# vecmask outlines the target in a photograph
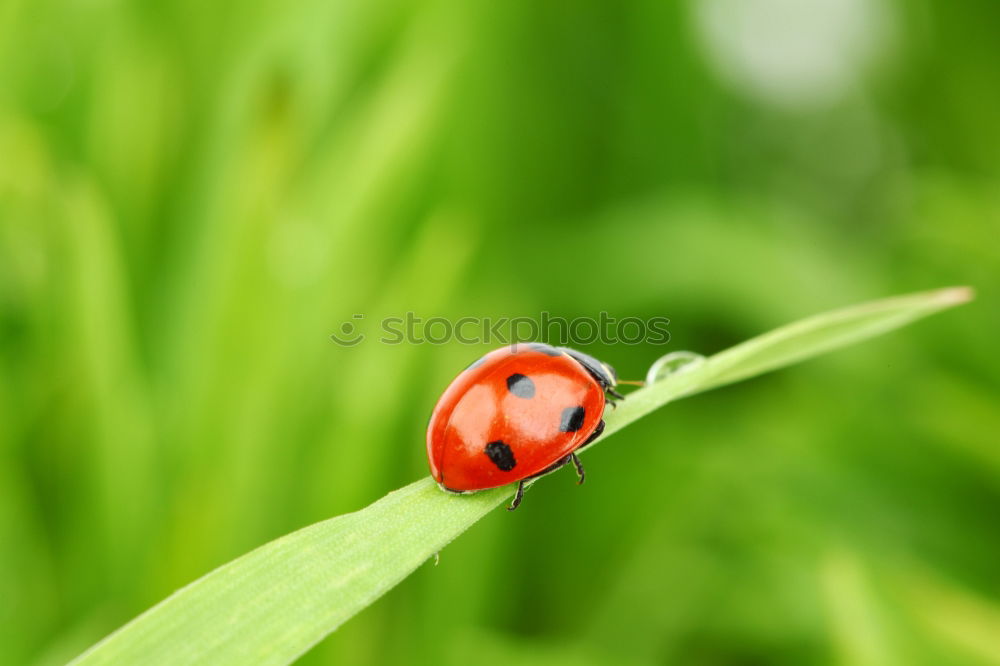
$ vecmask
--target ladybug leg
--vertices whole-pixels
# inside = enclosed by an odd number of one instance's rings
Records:
[[[575,452],[559,460],[554,464],[535,475],[519,482],[518,487],[512,502],[508,509],[511,511],[517,508],[520,504],[523,498],[525,482],[546,475],[559,469],[571,462],[574,464],[578,478],[578,484],[583,484],[585,480],[585,469]],[[591,434],[578,448],[578,450],[589,444],[598,438],[603,432],[605,428],[605,423],[603,418]]]
[[[598,423],[595,429],[587,439],[579,446],[577,450],[581,449],[591,443],[599,437],[603,432],[605,428],[605,423],[603,419]]]
[[[578,485],[582,485],[585,480],[585,471],[583,466],[577,455],[574,452],[570,457],[576,469],[578,477]]]
[[[619,393],[610,387],[605,388],[606,395],[605,397],[606,403],[610,405],[612,409],[616,409],[618,401],[624,400],[624,396]]]
[[[507,509],[508,511],[512,511],[516,509],[520,504],[522,500],[524,492],[524,488],[525,480],[521,480],[518,484],[518,487],[513,500],[511,504]]]

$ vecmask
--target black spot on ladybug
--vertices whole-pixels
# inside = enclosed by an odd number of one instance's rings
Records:
[[[565,432],[574,432],[580,429],[583,425],[585,414],[585,409],[581,406],[577,406],[564,409],[561,416],[560,431]]]
[[[533,398],[535,394],[535,386],[532,380],[523,374],[515,373],[507,378],[506,383],[509,391],[517,397],[527,399]]]
[[[485,448],[485,453],[496,466],[502,471],[511,471],[516,465],[516,461],[510,447],[500,440],[488,442]]]
[[[545,354],[554,357],[562,355],[562,353],[553,347],[549,345],[542,343],[533,343],[528,346],[534,350]]]

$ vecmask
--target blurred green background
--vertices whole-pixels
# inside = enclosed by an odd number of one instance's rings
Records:
[[[452,376],[489,346],[333,344],[328,336],[359,312],[369,328],[383,316],[562,316],[671,317],[668,346],[584,346],[636,379],[657,356],[681,348],[710,353],[803,315],[895,293],[966,283],[979,289],[977,302],[845,352],[669,406],[586,455],[588,484],[578,489],[569,470],[536,485],[517,514],[497,511],[302,659],[309,664],[1000,664],[1000,359],[995,352],[1000,274],[1000,4],[986,0],[711,0],[572,3],[356,0],[241,3],[3,0],[0,4],[0,664],[60,663],[198,575],[274,537],[329,516],[354,510],[427,473],[423,437],[427,414]]]

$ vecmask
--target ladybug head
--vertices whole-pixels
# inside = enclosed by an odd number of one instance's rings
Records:
[[[604,388],[614,388],[617,384],[617,373],[613,367],[589,355],[573,349],[564,347],[558,349],[567,354],[585,368],[589,374]]]

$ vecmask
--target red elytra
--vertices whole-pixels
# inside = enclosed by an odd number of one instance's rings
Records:
[[[442,489],[450,492],[467,493],[521,481],[511,509],[516,508],[522,498],[524,482],[574,462],[583,483],[583,469],[575,452],[598,437],[604,427],[603,414],[606,401],[622,397],[614,391],[617,379],[613,368],[581,352],[537,343],[519,343],[492,351],[459,374],[446,389],[434,409],[427,430],[427,452],[432,475]]]

